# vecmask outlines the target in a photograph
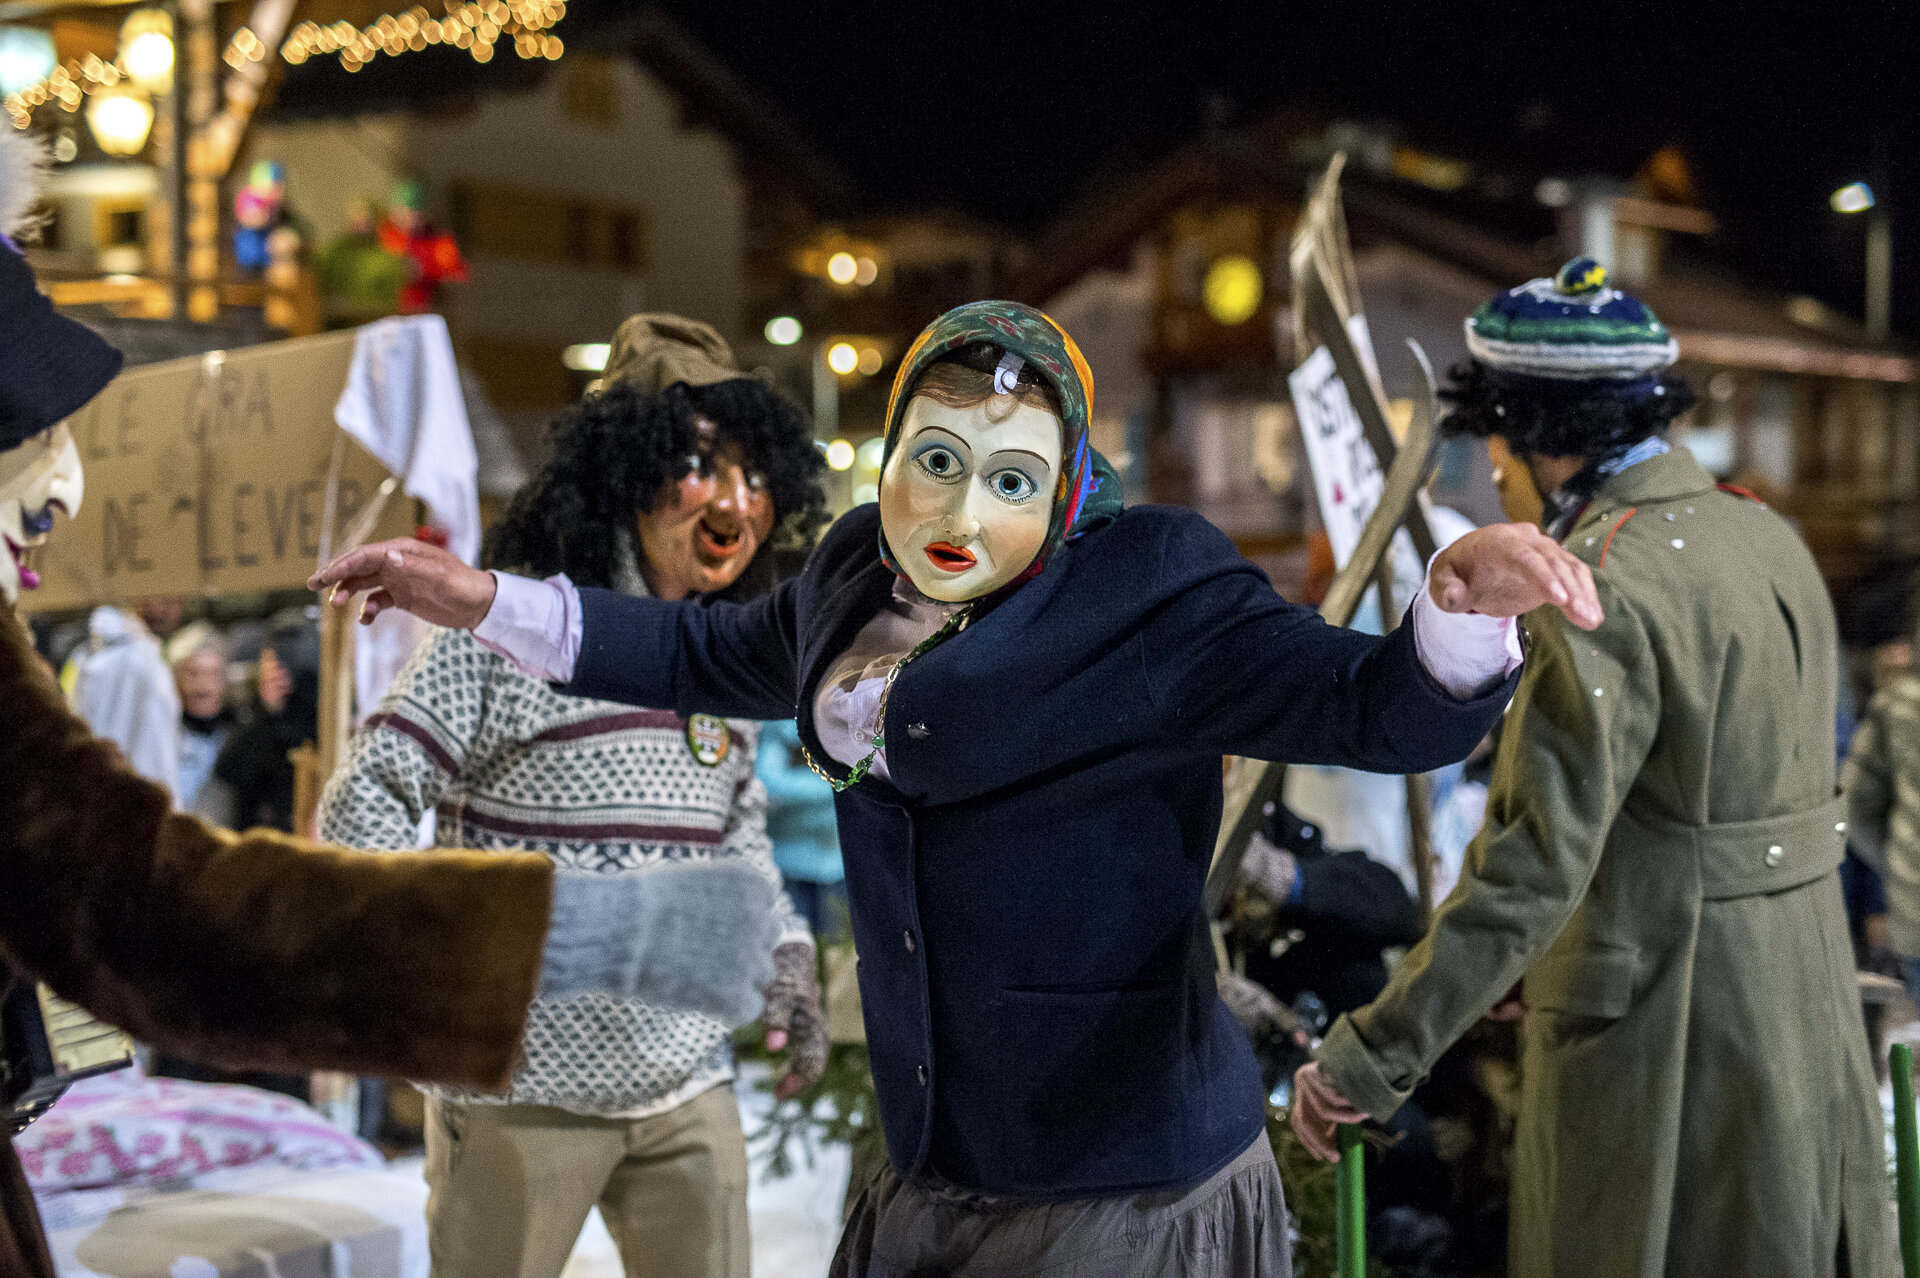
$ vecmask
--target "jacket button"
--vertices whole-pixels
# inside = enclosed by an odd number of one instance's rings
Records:
[[[916,1076],[919,1083],[923,1088],[928,1084],[928,1072],[927,1067],[923,1064],[916,1065]]]
[[[1764,856],[1765,864],[1769,867],[1776,867],[1784,857],[1784,849],[1779,845],[1774,845],[1769,847]]]
[[[905,949],[910,954],[915,952],[916,948],[916,943],[915,938],[910,929],[903,933]]]
[[[907,731],[910,738],[918,740],[927,739],[930,735],[930,731],[924,721],[915,721],[908,724]]]

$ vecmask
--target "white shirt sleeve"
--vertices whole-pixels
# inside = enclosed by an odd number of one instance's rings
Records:
[[[572,679],[582,642],[583,628],[579,592],[564,573],[538,581],[495,570],[496,596],[486,616],[471,632],[482,647],[508,659],[532,676],[553,683],[567,683]]]
[[[1507,677],[1522,661],[1517,622],[1514,618],[1492,617],[1477,613],[1451,613],[1440,608],[1430,596],[1430,578],[1422,583],[1411,610],[1416,649],[1424,669],[1454,697],[1464,700],[1482,695]]]

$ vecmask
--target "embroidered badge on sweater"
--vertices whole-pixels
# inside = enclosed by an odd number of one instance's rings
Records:
[[[711,715],[695,714],[687,721],[686,735],[689,748],[697,761],[708,767],[718,766],[726,759],[731,749],[732,735],[729,727],[724,720]]]

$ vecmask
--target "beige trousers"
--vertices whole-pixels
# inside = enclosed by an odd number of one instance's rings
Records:
[[[430,1097],[426,1117],[427,1215],[433,1278],[559,1278],[591,1207],[598,1205],[630,1278],[748,1278],[750,1262],[747,1204],[748,1165],[733,1087],[722,1084],[663,1114],[641,1119],[594,1118],[544,1106],[451,1104]]]

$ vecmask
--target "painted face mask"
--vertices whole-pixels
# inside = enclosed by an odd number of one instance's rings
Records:
[[[956,407],[922,394],[910,399],[900,436],[883,473],[879,498],[883,527],[901,568],[921,594],[933,599],[954,602],[982,597],[1014,581],[1034,560],[1046,539],[1061,462],[1061,423],[1051,412],[1003,393],[968,407]]]
[[[22,589],[34,589],[40,580],[27,563],[27,552],[45,540],[52,527],[54,511],[58,508],[71,517],[79,511],[83,492],[82,463],[67,426],[63,423],[0,454],[0,598],[13,603]]]
[[[880,491],[881,553],[887,564],[928,598],[951,602],[980,599],[1018,585],[1038,573],[1061,544],[1113,518],[1123,504],[1118,478],[1087,442],[1093,376],[1071,338],[1043,313],[1019,303],[991,301],[958,306],[927,327],[903,359],[889,405]],[[946,377],[935,366],[956,358],[973,376]]]

